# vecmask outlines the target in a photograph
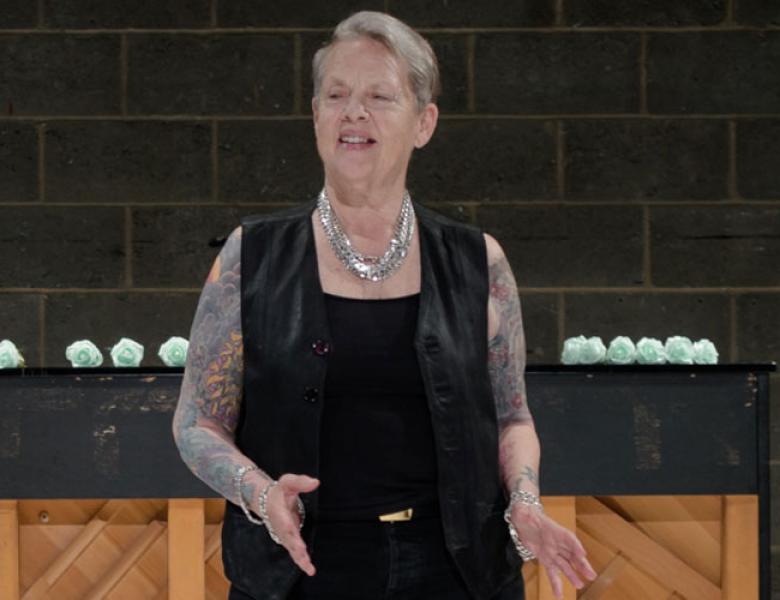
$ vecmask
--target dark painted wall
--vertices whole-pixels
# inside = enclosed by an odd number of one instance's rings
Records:
[[[556,362],[563,338],[580,333],[661,337],[676,333],[713,339],[724,361],[780,360],[780,3],[763,0],[482,0],[266,1],[232,0],[106,1],[80,0],[4,0],[0,18],[0,336],[13,339],[34,365],[63,365],[65,345],[84,336],[107,348],[123,334],[147,344],[147,364],[157,364],[156,347],[171,334],[187,335],[199,289],[217,250],[208,241],[227,235],[242,215],[303,201],[317,192],[322,182],[309,119],[310,56],[337,20],[360,8],[387,10],[423,29],[435,46],[443,71],[442,121],[433,142],[413,159],[410,187],[414,197],[495,233],[510,255],[522,292],[530,361]],[[780,460],[780,435],[774,436],[773,456]],[[775,404],[779,401],[780,379],[774,378]]]

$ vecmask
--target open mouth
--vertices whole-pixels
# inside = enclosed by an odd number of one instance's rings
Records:
[[[339,137],[339,142],[349,148],[366,148],[371,146],[377,142],[373,138],[353,135],[343,135]]]

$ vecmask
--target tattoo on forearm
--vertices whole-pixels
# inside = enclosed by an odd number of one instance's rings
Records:
[[[538,476],[535,470],[529,465],[525,465],[523,469],[523,477],[529,481],[533,484],[538,487],[539,483],[538,480]]]
[[[192,325],[188,355],[179,401],[174,419],[174,433],[182,458],[194,473],[211,487],[233,502],[238,501],[233,478],[238,465],[252,464],[235,446],[233,435],[237,423],[242,392],[243,366],[243,348],[240,306],[240,257],[241,237],[238,229],[229,238],[216,261],[203,289]],[[255,497],[255,490],[245,488],[245,496]]]
[[[505,256],[489,266],[490,289],[490,300],[499,319],[498,331],[488,344],[488,370],[490,375],[500,429],[513,422],[529,422],[531,417],[527,404],[524,376],[526,351],[520,303],[514,278]]]
[[[532,467],[528,465],[524,465],[520,475],[515,482],[512,488],[513,490],[517,490],[521,488],[521,484],[526,481],[530,483],[538,490],[539,488],[538,476],[536,472]]]

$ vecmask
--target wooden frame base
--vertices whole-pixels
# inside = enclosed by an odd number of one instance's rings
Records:
[[[220,530],[224,501],[209,499],[133,500],[0,500],[0,597],[5,600],[70,599],[146,600],[225,600],[229,586],[221,569]],[[579,592],[566,581],[564,588],[564,600],[622,600],[626,598],[646,600],[757,600],[759,596],[759,513],[757,496],[647,496],[577,497],[543,497],[547,513],[562,525],[576,530],[599,577]],[[527,600],[554,600],[545,570],[531,562],[524,567]]]

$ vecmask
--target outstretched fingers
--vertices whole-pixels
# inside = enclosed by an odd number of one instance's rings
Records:
[[[299,532],[294,528],[290,528],[279,535],[283,545],[287,550],[294,563],[309,576],[313,576],[316,572],[307,548]]]
[[[545,569],[547,573],[554,596],[560,600],[563,596],[563,586],[559,571],[557,567],[553,566],[546,566]]]
[[[563,588],[562,574],[570,581],[575,588],[580,589],[584,587],[586,580],[593,581],[597,575],[587,559],[585,549],[573,533],[558,526],[549,531],[560,533],[547,542],[539,558],[540,562],[545,566],[551,586],[553,592],[557,598],[562,598]]]

